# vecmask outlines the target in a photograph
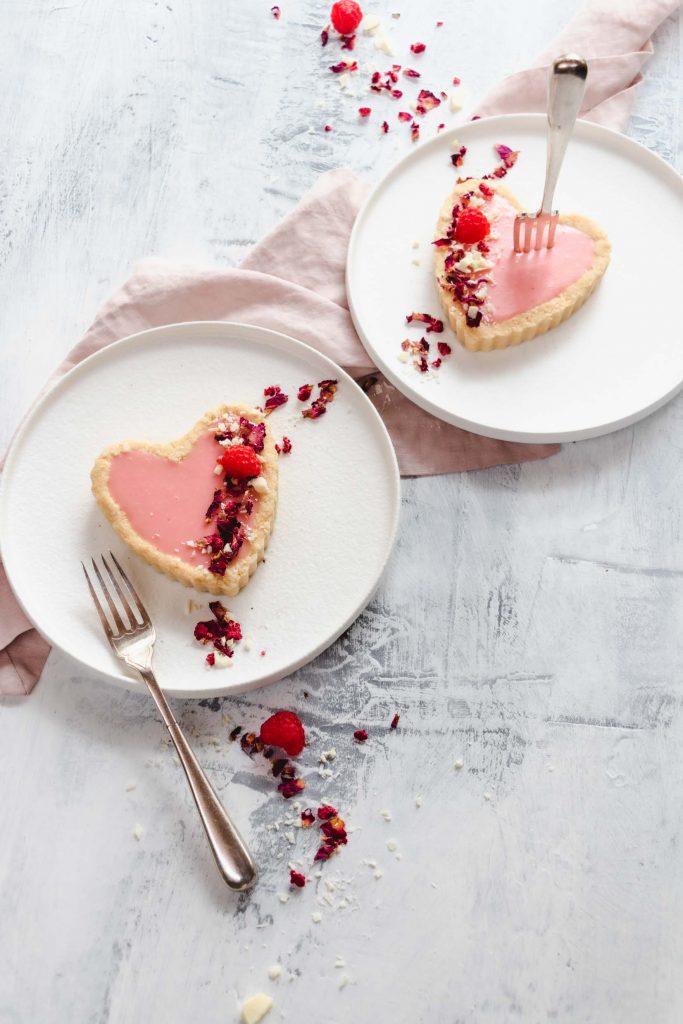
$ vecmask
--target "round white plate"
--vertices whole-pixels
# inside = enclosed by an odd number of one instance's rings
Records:
[[[80,563],[96,553],[113,550],[137,587],[157,630],[154,667],[166,693],[192,697],[238,692],[278,680],[313,659],[350,625],[372,596],[390,554],[397,527],[400,496],[397,461],[384,424],[360,388],[330,360],[304,344],[269,330],[230,323],[186,323],[150,330],[119,341],[78,365],[43,398],[22,426],[5,463],[0,500],[0,537],[6,573],[28,616],[46,638],[85,665],[128,687],[137,686],[110,652],[88,593]],[[278,511],[265,559],[248,585],[237,597],[223,599],[253,645],[239,644],[229,669],[209,669],[204,662],[206,651],[192,639],[195,622],[210,618],[207,595],[190,590],[160,574],[132,553],[113,531],[91,494],[89,472],[96,457],[106,445],[125,439],[171,440],[187,432],[206,410],[225,402],[261,402],[264,386],[279,384],[291,399],[269,417],[274,433],[291,437],[293,452],[281,458]],[[332,377],[339,379],[338,391],[324,418],[304,421],[296,394],[299,385]],[[202,607],[187,615],[188,598]]]
[[[458,344],[447,325],[441,338],[453,343],[453,353],[436,373],[421,375],[412,365],[399,362],[400,343],[406,336],[419,340],[419,329],[406,327],[405,316],[412,311],[428,312],[443,319],[433,275],[432,243],[439,208],[459,175],[487,173],[499,162],[492,147],[500,142],[520,151],[518,162],[503,181],[528,209],[538,208],[545,170],[546,116],[527,114],[489,117],[441,134],[407,155],[372,192],[355,223],[348,252],[347,287],[354,323],[368,351],[389,380],[411,400],[443,420],[490,437],[531,442],[565,441],[597,436],[630,424],[664,404],[683,386],[683,337],[674,297],[680,292],[681,242],[683,235],[683,180],[668,164],[626,136],[588,122],[577,123],[559,180],[555,204],[561,211],[582,213],[596,220],[607,232],[614,248],[610,265],[596,292],[568,322],[529,343],[490,353],[470,353]],[[455,171],[450,160],[455,135],[468,150],[463,167]]]

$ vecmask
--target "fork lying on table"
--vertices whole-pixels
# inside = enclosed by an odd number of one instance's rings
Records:
[[[531,249],[552,248],[559,216],[558,211],[552,208],[553,196],[566,150],[582,101],[586,87],[587,65],[583,58],[567,55],[556,59],[552,66],[549,85],[548,126],[546,176],[541,207],[537,214],[521,213],[516,216],[514,224],[514,251],[528,253]]]
[[[120,575],[120,582],[103,555],[101,561],[111,582],[111,587],[105,581],[96,562],[92,558],[92,566],[107,604],[114,624],[112,628],[85,567],[81,562],[88,586],[107,638],[116,656],[138,672],[147,686],[167,727],[186,775],[220,873],[229,887],[239,891],[249,888],[256,880],[256,869],[249,851],[221,804],[198,762],[175,718],[151,669],[152,658],[155,640],[155,629],[139,596],[114,555],[110,551],[110,556]],[[135,604],[136,614],[132,610],[129,599]],[[124,623],[120,608],[129,621]],[[118,598],[119,607],[114,598],[112,588]]]

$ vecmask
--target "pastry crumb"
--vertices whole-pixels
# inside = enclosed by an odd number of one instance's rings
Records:
[[[258,1024],[263,1019],[273,1006],[273,999],[269,996],[263,993],[259,993],[245,1000],[242,1005],[241,1010],[241,1020],[242,1024]]]

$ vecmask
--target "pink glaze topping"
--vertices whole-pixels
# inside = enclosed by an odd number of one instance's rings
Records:
[[[205,515],[215,491],[221,487],[223,477],[213,474],[216,461],[223,450],[210,432],[199,438],[186,456],[178,462],[139,449],[116,454],[110,461],[109,489],[113,498],[125,513],[136,532],[153,546],[192,564],[208,564],[208,557],[187,546],[187,542],[212,534],[214,527],[206,522]],[[246,541],[234,562],[248,546]],[[253,496],[255,508],[258,496]]]
[[[495,267],[479,276],[490,278],[487,298],[494,311],[485,314],[485,322],[500,322],[527,311],[557,296],[587,271],[593,263],[594,240],[581,231],[565,225],[557,225],[554,248],[518,254],[513,250],[513,228],[516,211],[508,202],[496,196],[483,208],[488,217],[493,206],[496,215],[492,220],[492,229],[500,238],[490,242],[491,252],[484,258],[495,262]]]

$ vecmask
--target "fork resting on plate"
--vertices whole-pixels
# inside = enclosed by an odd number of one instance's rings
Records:
[[[186,775],[220,873],[229,887],[239,891],[249,888],[256,880],[256,869],[252,858],[244,842],[220,802],[199,764],[171,710],[151,668],[155,638],[155,630],[147,612],[135,589],[114,555],[110,551],[110,557],[120,577],[113,572],[105,557],[101,556],[102,564],[110,581],[107,583],[94,559],[92,566],[113,621],[112,626],[83,563],[83,570],[106,636],[116,656],[137,671],[147,686],[167,727]],[[136,606],[134,614],[130,601]],[[129,618],[127,624],[122,616]]]

